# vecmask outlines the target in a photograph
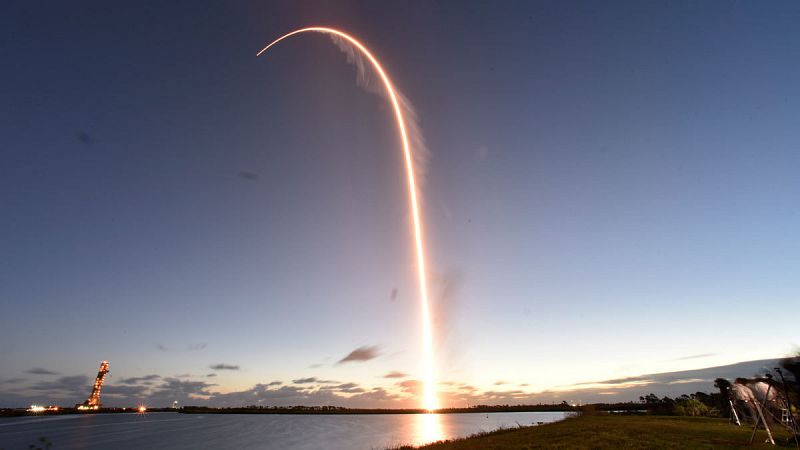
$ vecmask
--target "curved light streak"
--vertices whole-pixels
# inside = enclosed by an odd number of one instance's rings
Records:
[[[334,35],[344,39],[358,49],[371,63],[383,82],[392,105],[402,142],[413,221],[414,235],[422,317],[423,359],[424,372],[423,377],[423,407],[430,411],[438,409],[438,401],[435,389],[433,362],[432,328],[427,290],[427,283],[421,218],[414,172],[412,152],[410,146],[404,118],[401,107],[391,81],[378,61],[359,41],[347,34],[335,29],[324,27],[309,27],[290,32],[276,39],[258,52],[257,56],[261,55],[279,42],[293,35],[308,32],[318,32]]]

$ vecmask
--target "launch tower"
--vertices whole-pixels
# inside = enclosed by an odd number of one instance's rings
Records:
[[[77,409],[82,410],[97,410],[101,407],[100,396],[105,377],[109,370],[109,365],[108,361],[102,361],[90,395],[82,404],[76,406]]]

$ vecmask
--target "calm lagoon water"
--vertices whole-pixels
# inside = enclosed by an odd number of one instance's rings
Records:
[[[53,445],[52,449],[187,449],[210,448],[271,449],[380,449],[401,444],[421,444],[438,440],[465,436],[482,431],[490,431],[498,428],[561,420],[567,413],[557,412],[526,412],[520,413],[459,414],[339,415],[235,415],[162,413],[73,415],[0,419],[0,450],[26,449],[41,437],[46,437]]]

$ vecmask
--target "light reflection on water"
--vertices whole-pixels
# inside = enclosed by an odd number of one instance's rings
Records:
[[[415,432],[416,436],[414,444],[419,445],[439,441],[445,439],[442,429],[441,419],[439,414],[431,413],[426,414],[415,414],[416,424]]]

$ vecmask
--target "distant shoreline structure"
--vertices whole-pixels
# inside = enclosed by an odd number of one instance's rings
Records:
[[[167,412],[189,414],[262,414],[285,415],[385,415],[408,414],[429,414],[428,410],[421,408],[404,408],[392,409],[370,408],[350,408],[331,406],[311,406],[265,407],[252,406],[238,407],[224,407],[187,406],[180,408],[148,408],[146,413]],[[495,413],[520,412],[569,412],[578,410],[570,404],[507,405],[479,405],[467,408],[445,408],[437,410],[433,414]],[[59,408],[55,410],[50,410],[33,412],[24,408],[0,408],[0,417],[39,416],[79,414],[95,414],[144,413],[136,407],[125,408],[103,408],[89,411],[76,408]]]
[[[466,408],[443,408],[431,412],[423,408],[402,408],[392,409],[370,408],[351,408],[328,406],[261,407],[234,407],[224,408],[187,406],[180,409],[179,413],[190,414],[263,414],[318,415],[360,415],[425,414],[431,413],[436,414],[490,413],[513,412],[565,412],[576,411],[575,407],[563,403],[561,404],[510,405],[482,405]]]

